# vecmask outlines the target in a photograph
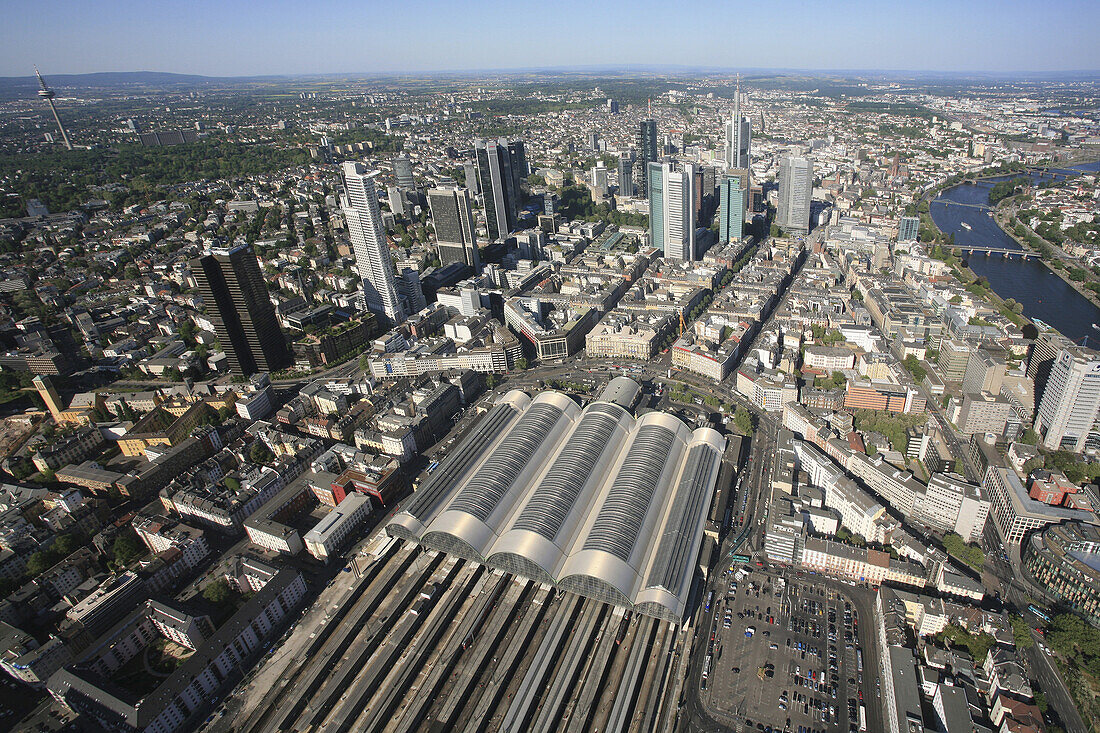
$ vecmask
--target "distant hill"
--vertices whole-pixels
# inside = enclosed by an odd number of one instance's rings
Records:
[[[61,93],[66,89],[178,88],[239,83],[257,79],[261,77],[213,77],[198,75],[163,72],[140,71],[136,72],[103,72],[83,74],[43,74],[48,85]],[[38,88],[38,83],[34,75],[18,77],[0,77],[0,98],[32,97]]]

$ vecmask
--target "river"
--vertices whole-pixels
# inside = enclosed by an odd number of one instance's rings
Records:
[[[1037,260],[979,255],[969,258],[969,266],[977,274],[986,278],[995,292],[1002,298],[1012,298],[1023,305],[1025,316],[1039,319],[1052,326],[1070,339],[1079,340],[1087,336],[1089,346],[1100,348],[1100,332],[1091,326],[1095,323],[1100,324],[1100,309]],[[985,179],[977,184],[964,184],[947,189],[931,202],[930,213],[937,227],[946,234],[954,234],[956,244],[1019,249],[1019,245],[999,227],[985,209],[950,205],[954,203],[988,206],[988,194],[994,183],[1014,176]],[[1068,167],[1071,171],[1100,171],[1100,162]],[[1038,174],[1031,173],[1032,180],[1040,181]],[[962,228],[963,221],[969,224],[971,229]]]

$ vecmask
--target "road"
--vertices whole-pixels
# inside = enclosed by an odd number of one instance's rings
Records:
[[[1031,627],[1034,617],[1026,609],[1030,602],[1028,597],[1040,599],[1045,603],[1053,603],[1057,600],[1045,593],[1045,589],[1031,582],[1022,566],[1019,555],[1019,546],[1005,544],[991,519],[986,525],[983,535],[983,544],[987,551],[986,566],[1000,582],[1002,601],[1007,612],[1022,615]],[[1039,648],[1040,637],[1032,630],[1033,644],[1028,650],[1017,650],[1031,677],[1037,680],[1050,705],[1056,712],[1066,733],[1088,733],[1088,729],[1077,710],[1076,706],[1052,659]],[[1010,556],[1007,562],[1000,554],[1003,549]]]

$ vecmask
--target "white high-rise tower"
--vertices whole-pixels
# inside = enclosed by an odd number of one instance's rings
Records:
[[[345,182],[345,193],[341,199],[341,206],[346,220],[349,236],[362,282],[361,286],[368,310],[384,316],[394,323],[401,323],[405,317],[398,295],[393,261],[389,251],[374,179],[378,171],[369,172],[360,162],[344,162],[343,167]]]
[[[1083,451],[1090,438],[1095,439],[1097,418],[1100,411],[1100,352],[1076,346],[1062,348],[1051,368],[1050,375],[1040,403],[1035,423],[1043,439],[1043,446],[1053,450]]]

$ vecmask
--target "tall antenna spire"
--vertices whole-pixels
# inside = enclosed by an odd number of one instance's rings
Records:
[[[738,71],[737,78],[735,96],[734,114],[735,122],[736,124],[740,125],[741,118],[740,111],[741,96],[740,81],[740,75]]]
[[[38,93],[39,97],[46,100],[50,108],[60,132],[64,144],[67,150],[72,150],[72,146],[67,133],[58,114],[54,101],[55,92],[47,86],[36,65],[35,66],[35,73],[40,86]]]

